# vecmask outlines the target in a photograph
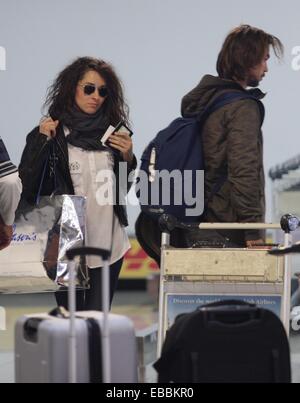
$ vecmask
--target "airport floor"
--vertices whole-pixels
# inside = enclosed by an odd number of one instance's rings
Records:
[[[156,353],[156,338],[150,335],[156,335],[157,323],[158,319],[157,300],[148,290],[127,291],[117,291],[115,295],[111,312],[128,316],[133,321],[137,336],[142,339],[146,345],[142,346],[143,352],[139,359],[139,379],[144,382],[155,382],[156,378],[155,372],[151,365],[155,359]],[[43,294],[2,295],[0,295],[0,307],[5,308],[5,316],[6,330],[2,330],[0,325],[0,383],[14,383],[14,326],[16,319],[24,314],[47,312],[55,306],[54,296],[50,293]]]
[[[44,312],[50,309],[53,305],[53,296],[50,294],[36,294],[34,295],[14,295],[0,296],[0,306],[6,307],[6,319],[7,327],[6,331],[0,330],[0,383],[14,383],[14,376],[13,330],[16,318],[25,313],[34,312]],[[153,331],[158,320],[157,301],[155,295],[149,291],[117,291],[114,300],[112,310],[115,313],[126,315],[132,319],[137,333],[147,331]],[[293,382],[300,383],[300,332],[291,334],[290,340]],[[152,363],[155,358],[155,340],[153,340],[146,349],[147,356],[142,357],[144,367],[140,381],[153,383],[156,379],[156,373],[152,367]]]

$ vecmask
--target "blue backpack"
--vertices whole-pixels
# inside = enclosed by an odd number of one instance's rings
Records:
[[[142,211],[156,220],[163,214],[169,214],[186,223],[200,222],[205,208],[204,203],[204,173],[205,165],[201,135],[201,130],[209,115],[220,108],[232,102],[243,99],[252,99],[258,102],[261,112],[262,122],[264,117],[264,108],[261,102],[252,95],[241,92],[228,92],[221,95],[199,115],[192,118],[178,118],[171,122],[169,126],[158,133],[146,148],[141,158],[139,177],[136,187],[136,193],[140,203]],[[214,186],[209,199],[220,190],[228,177],[224,176]]]

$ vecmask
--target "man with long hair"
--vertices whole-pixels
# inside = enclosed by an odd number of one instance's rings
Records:
[[[204,222],[232,222],[247,223],[264,222],[265,216],[265,184],[263,164],[263,141],[261,127],[264,116],[264,108],[260,100],[265,96],[257,87],[268,71],[267,63],[270,56],[271,47],[279,59],[283,54],[283,45],[278,38],[259,29],[248,25],[241,25],[230,32],[226,38],[218,57],[217,64],[218,77],[206,75],[195,88],[182,99],[182,116],[187,117],[195,117],[218,98],[222,94],[236,92],[252,96],[236,100],[218,109],[209,116],[202,129],[202,137],[205,167],[205,207]],[[215,234],[216,238],[228,239],[235,245],[249,247],[263,243],[264,234],[259,231],[253,230],[245,231],[221,231]],[[218,191],[214,193],[215,185],[222,183]]]
[[[15,216],[15,211],[19,203],[21,190],[22,189],[21,182],[19,178],[16,166],[11,162],[5,146],[0,136],[0,250],[4,249],[10,244],[13,232],[12,226]]]

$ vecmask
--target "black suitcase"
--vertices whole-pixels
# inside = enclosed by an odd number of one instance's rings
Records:
[[[270,311],[239,301],[222,301],[217,303],[206,305],[191,313],[179,315],[173,325],[167,333],[160,359],[153,365],[158,373],[158,382],[163,383],[173,382],[178,383],[285,383],[291,382],[290,355],[288,339],[284,328],[279,318]]]

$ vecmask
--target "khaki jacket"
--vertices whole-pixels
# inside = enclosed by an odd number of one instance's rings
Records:
[[[205,216],[205,222],[264,222],[265,216],[265,184],[263,162],[263,139],[261,130],[262,118],[260,108],[257,101],[250,99],[236,100],[230,104],[224,106],[211,114],[205,123],[202,130],[202,138],[205,166],[205,199],[207,204]],[[205,76],[196,88],[191,91],[182,99],[182,116],[187,117],[195,116],[200,112],[221,93],[231,91],[245,91],[241,86],[232,81],[210,76]],[[231,239],[241,243],[247,240],[258,239],[263,235],[257,231],[246,231],[242,234],[232,233]],[[219,191],[211,197],[213,188],[222,176],[226,178],[223,185]],[[251,90],[251,94],[260,99],[265,95],[259,90]]]

